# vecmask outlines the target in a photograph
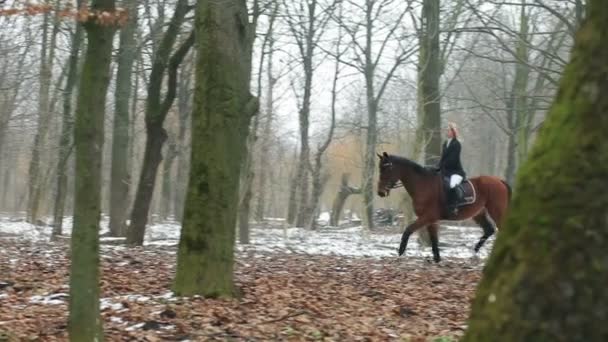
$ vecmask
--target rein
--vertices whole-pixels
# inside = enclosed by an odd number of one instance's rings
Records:
[[[389,188],[391,189],[395,189],[399,188],[404,187],[404,186],[400,180],[398,181]]]

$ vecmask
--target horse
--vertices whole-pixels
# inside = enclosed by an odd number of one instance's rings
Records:
[[[438,221],[443,220],[464,220],[472,218],[483,230],[483,234],[474,248],[476,254],[488,239],[501,227],[508,208],[512,192],[507,182],[497,177],[484,175],[465,180],[470,183],[469,189],[473,195],[469,197],[469,202],[459,204],[459,212],[454,216],[450,216],[447,212],[445,203],[446,199],[443,179],[440,173],[430,168],[424,167],[409,159],[384,152],[382,155],[378,154],[380,174],[377,186],[378,196],[387,197],[392,189],[403,186],[411,197],[413,206],[417,219],[407,226],[402,236],[398,253],[401,257],[405,252],[410,235],[421,228],[426,227],[430,237],[434,261],[437,263],[441,260],[438,245]]]

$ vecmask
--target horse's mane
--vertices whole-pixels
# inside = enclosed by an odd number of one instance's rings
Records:
[[[423,175],[434,175],[435,173],[431,170],[407,158],[395,155],[389,155],[391,162],[402,165],[407,166],[411,168],[417,173]]]

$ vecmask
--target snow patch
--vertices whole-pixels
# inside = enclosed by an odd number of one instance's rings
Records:
[[[102,298],[100,301],[100,310],[104,310],[109,309],[116,311],[120,310],[124,308],[124,305],[121,303],[116,303],[111,300],[113,299],[107,298]]]
[[[58,294],[54,294],[45,296],[38,295],[30,297],[30,301],[29,302],[34,304],[49,305],[55,305],[66,304],[65,300],[69,298],[68,294],[62,293],[56,293]]]
[[[332,255],[356,257],[396,257],[402,233],[372,233],[360,226],[344,228],[324,227],[314,230],[290,227],[280,227],[280,223],[285,221],[280,218],[267,218],[267,226],[252,227],[249,245],[237,245],[237,252],[254,252],[272,253]],[[482,234],[481,228],[477,227],[450,226],[442,226],[440,233],[440,250],[443,257],[462,258],[470,258],[475,255],[472,249]],[[0,215],[0,234],[29,241],[48,241],[52,231],[51,226],[36,226],[26,223],[24,219]],[[173,247],[178,244],[181,226],[178,222],[161,222],[157,221],[150,224],[147,228],[144,242],[145,246]],[[421,246],[416,236],[412,236],[405,256],[432,257],[432,252],[430,246]],[[124,250],[125,246],[109,244],[102,244],[102,255],[106,256],[113,251]],[[492,236],[477,256],[484,258],[488,255],[494,240]],[[68,237],[71,232],[72,217],[65,217],[64,232]],[[102,233],[108,231],[108,217],[104,215],[100,223]],[[320,221],[327,220],[329,213],[324,212],[319,215]],[[103,237],[102,241],[113,242],[120,239]],[[20,261],[12,259],[10,264],[16,264]],[[175,250],[167,250],[168,254],[175,254]],[[49,218],[44,219],[50,222]]]
[[[143,328],[143,325],[144,327],[145,323],[139,323],[134,325],[133,325],[126,328],[127,331],[133,331]]]
[[[112,316],[111,318],[110,316],[110,321],[114,323],[122,324],[126,322],[120,317]]]

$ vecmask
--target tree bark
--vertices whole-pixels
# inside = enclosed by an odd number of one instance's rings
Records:
[[[360,194],[361,190],[348,185],[349,174],[342,174],[341,181],[341,186],[334,201],[332,206],[332,210],[330,218],[330,226],[336,227],[338,226],[342,211],[348,197],[353,194]]]
[[[274,88],[277,81],[273,75],[273,65],[274,45],[275,41],[274,34],[274,24],[279,7],[279,2],[277,1],[274,8],[272,17],[270,19],[269,27],[267,33],[267,48],[268,52],[266,73],[267,79],[265,120],[262,135],[261,133],[260,154],[260,170],[258,174],[258,189],[257,194],[258,198],[255,211],[255,217],[258,222],[262,222],[264,219],[267,191],[266,187],[268,173],[267,168],[269,157],[269,153],[271,142],[272,127],[274,118]]]
[[[103,341],[103,336],[99,305],[99,225],[101,206],[102,157],[104,137],[104,119],[106,95],[110,77],[110,68],[114,27],[101,25],[92,20],[84,24],[88,42],[79,87],[76,110],[74,136],[76,177],[75,182],[74,218],[71,242],[70,292],[69,297],[69,335],[71,341]],[[92,9],[114,13],[115,0],[93,0]]]
[[[310,108],[312,92],[312,82],[313,78],[312,57],[313,50],[311,46],[304,60],[304,71],[305,75],[304,92],[302,107],[299,111],[300,141],[300,148],[297,178],[297,186],[300,206],[296,218],[295,223],[296,227],[303,227],[308,220],[309,211],[307,207],[309,199],[309,187],[310,181],[309,177],[310,165],[310,150],[309,137],[310,115]]]
[[[377,120],[378,102],[375,95],[375,80],[376,64],[372,61],[373,21],[373,1],[366,1],[365,21],[366,39],[364,74],[366,90],[366,101],[368,118],[366,136],[366,145],[364,157],[363,182],[362,186],[363,202],[364,206],[363,211],[364,224],[369,229],[374,229],[373,212],[373,187],[375,170],[377,135]]]
[[[52,31],[50,42],[48,32],[50,17],[51,13],[44,13],[40,61],[40,81],[38,111],[38,123],[37,132],[34,139],[34,143],[29,168],[27,221],[36,225],[40,215],[40,203],[42,196],[44,184],[43,180],[42,171],[41,151],[46,141],[50,123],[51,116],[50,109],[50,90],[52,81],[55,44],[58,27],[58,21],[54,19],[54,27]]]
[[[128,147],[129,143],[130,124],[130,105],[132,85],[133,66],[135,61],[137,51],[135,36],[137,25],[137,14],[138,8],[136,0],[128,0],[124,4],[128,12],[129,17],[127,22],[120,32],[120,43],[117,60],[116,88],[115,93],[115,113],[113,125],[112,151],[109,212],[110,216],[109,227],[111,236],[126,236],[126,218],[128,205],[130,180]]]
[[[53,215],[53,229],[51,239],[53,240],[62,234],[63,220],[67,194],[68,172],[68,163],[72,150],[72,138],[74,126],[74,120],[72,110],[72,104],[74,89],[78,78],[79,58],[79,54],[84,34],[84,29],[82,25],[77,23],[72,39],[68,64],[68,73],[63,96],[62,128],[59,146],[59,159],[57,167],[57,186],[55,195]],[[82,1],[78,0],[77,6],[79,9]]]
[[[172,195],[172,183],[176,180],[172,175],[172,171],[173,165],[178,153],[176,143],[170,140],[167,146],[166,153],[166,157],[163,161],[162,183],[161,194],[161,206],[160,215],[162,219],[167,220],[171,211],[171,206],[172,206],[174,197]]]
[[[522,0],[520,12],[520,28],[518,36],[518,43],[516,51],[518,62],[516,66],[514,85],[514,109],[516,114],[517,146],[517,155],[518,165],[520,165],[525,161],[528,150],[528,143],[530,135],[530,128],[526,125],[531,114],[528,105],[528,87],[530,70],[529,63],[528,39],[529,33],[529,17],[526,11],[525,0]]]
[[[336,118],[336,109],[337,89],[340,72],[340,62],[339,57],[335,60],[334,75],[332,82],[331,99],[331,120],[328,135],[322,144],[318,148],[314,160],[315,160],[312,175],[312,190],[310,202],[307,209],[308,210],[307,215],[309,222],[307,222],[307,226],[313,230],[316,226],[315,214],[318,208],[321,196],[326,183],[329,178],[328,174],[322,175],[322,160],[326,151],[332,142],[335,128]],[[341,56],[342,29],[339,27],[338,34],[338,39],[336,44],[337,56]]]
[[[192,152],[190,178],[178,254],[178,262],[174,290],[179,295],[189,296],[197,294],[209,297],[234,296],[233,267],[236,217],[238,208],[240,171],[245,157],[250,120],[257,109],[257,99],[251,96],[249,86],[250,79],[252,42],[255,34],[248,20],[246,0],[224,0],[220,1],[202,1],[197,4],[196,34],[198,41],[195,99],[193,117]]]
[[[192,64],[190,57],[182,69],[178,87],[178,108],[179,118],[178,147],[177,187],[175,192],[174,209],[174,215],[176,219],[181,222],[183,214],[185,200],[188,180],[187,179],[189,172],[190,154],[188,153],[190,150],[189,146],[190,140],[187,135],[188,130],[191,125],[192,98],[191,89],[192,72],[191,68]]]
[[[296,218],[298,207],[297,197],[298,193],[298,179],[299,171],[298,173],[299,163],[297,163],[294,169],[291,173],[289,183],[290,183],[289,187],[289,191],[287,211],[287,217],[286,221],[290,225],[294,223]]]
[[[424,137],[425,157],[425,165],[437,165],[441,152],[441,119],[440,90],[439,86],[442,70],[439,41],[440,27],[440,0],[423,0],[423,17],[420,55],[419,64],[419,85],[420,93],[418,106],[422,109],[422,124]]]
[[[177,69],[194,42],[194,33],[191,34],[175,53],[172,57],[171,50],[178,36],[180,27],[188,10],[188,2],[184,0],[178,0],[173,17],[156,53],[149,80],[145,119],[147,136],[142,167],[131,215],[131,221],[127,233],[127,243],[131,245],[143,245],[144,237],[158,168],[162,160],[162,147],[167,138],[167,133],[163,126],[166,116],[172,105],[176,95],[177,79]],[[164,77],[166,71],[168,71],[168,84],[165,96],[161,101],[161,90]]]
[[[255,112],[250,134],[248,136],[246,144],[246,151],[245,158],[242,164],[240,187],[240,197],[238,215],[239,242],[242,244],[249,244],[250,240],[250,230],[249,223],[251,208],[251,203],[253,196],[253,183],[255,175],[255,161],[254,152],[257,140],[260,118],[259,112]],[[262,46],[262,52],[258,72],[257,90],[260,94],[262,87],[262,74],[265,56],[264,52],[268,37],[267,35]],[[255,0],[253,3],[253,21],[250,28],[254,33],[257,26],[257,22],[260,14],[259,1]],[[271,27],[274,23],[274,19],[271,18]]]
[[[608,187],[608,141],[604,138],[608,126],[608,97],[604,96],[608,90],[608,8],[602,0],[590,0],[588,16],[577,35],[571,59],[562,78],[557,96],[530,156],[520,171],[511,212],[489,259],[475,298],[469,326],[463,341],[605,341],[608,337],[608,326],[598,323],[608,321],[608,296],[604,295],[605,281],[608,277],[608,263],[605,256],[605,246],[608,239],[608,223],[606,212],[608,201],[605,191]]]

